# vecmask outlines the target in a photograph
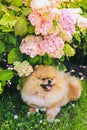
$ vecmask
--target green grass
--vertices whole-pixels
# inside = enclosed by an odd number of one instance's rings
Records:
[[[46,117],[46,116],[45,112],[42,111],[35,114],[33,114],[31,113],[28,117],[27,114],[28,110],[28,106],[22,102],[21,98],[19,93],[13,94],[5,94],[0,96],[0,130],[87,130],[87,84],[84,80],[82,83],[83,89],[81,97],[78,101],[72,102],[62,108],[61,112],[59,113],[53,123],[51,123],[47,122]]]

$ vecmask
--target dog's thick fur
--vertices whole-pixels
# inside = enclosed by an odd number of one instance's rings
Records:
[[[79,79],[78,79],[74,77],[70,76],[70,74],[66,73],[64,73],[56,69],[55,67],[51,66],[46,66],[40,65],[35,67],[34,71],[29,77],[25,78],[23,85],[23,88],[21,90],[21,95],[24,102],[30,106],[30,112],[35,112],[36,108],[46,107],[46,112],[48,121],[52,121],[58,113],[59,112],[61,107],[68,103],[68,102],[76,100],[80,97],[81,93],[81,85]]]

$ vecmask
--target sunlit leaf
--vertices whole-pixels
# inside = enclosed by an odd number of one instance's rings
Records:
[[[34,26],[30,25],[29,26],[29,34],[35,33],[34,32]]]
[[[22,6],[23,2],[23,0],[13,0],[13,4],[12,2],[13,5],[18,7],[21,6]]]
[[[16,61],[20,61],[22,58],[21,54],[20,54],[18,49],[16,48],[14,48],[9,52],[8,57],[8,63],[11,64],[15,62]]]
[[[14,27],[15,36],[16,35],[22,36],[25,35],[28,31],[28,23],[25,17],[21,16],[22,17],[19,17]]]
[[[14,15],[8,14],[4,14],[2,18],[0,20],[0,26],[1,24],[0,29],[2,29],[2,31],[7,32],[9,32],[11,30],[12,32],[12,27],[13,27],[16,21],[16,17]]]
[[[22,13],[24,16],[28,16],[32,11],[32,9],[28,7],[26,8],[25,6],[22,11]]]
[[[0,74],[0,81],[6,81],[12,79],[13,77],[14,76],[12,71],[10,70],[3,70]]]
[[[70,57],[75,55],[75,49],[70,46],[69,44],[65,44],[64,47],[64,51],[65,55]]]
[[[52,57],[50,57],[46,54],[44,55],[42,61],[43,59],[43,64],[46,65],[51,65],[52,63]]]

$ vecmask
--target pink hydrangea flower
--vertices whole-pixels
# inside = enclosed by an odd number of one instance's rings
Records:
[[[41,15],[40,13],[34,11],[28,16],[28,20],[31,20],[29,21],[33,24],[31,25],[36,25],[40,24],[42,20]]]
[[[47,35],[49,30],[50,29],[52,25],[52,21],[43,21],[41,24],[37,25],[36,25],[35,29],[35,33],[38,34]]]
[[[36,9],[34,10],[39,9],[39,10],[42,9],[46,10],[50,8],[55,7],[59,4],[60,4],[60,0],[32,0],[30,5],[33,10]]]
[[[75,32],[74,20],[71,13],[69,11],[68,12],[66,8],[65,10],[61,10],[61,20],[59,21],[64,30],[65,30],[69,32],[73,35]]]
[[[46,52],[49,56],[56,58],[61,58],[63,55],[63,50],[64,44],[63,40],[55,35],[49,35],[44,37],[44,41],[40,44],[40,49],[41,47],[42,53],[43,51],[45,55]]]
[[[20,50],[21,52],[26,54],[27,55],[28,55],[33,58],[34,57],[39,54],[40,49],[39,48],[39,43],[42,42],[42,37],[39,36],[37,37],[33,35],[29,35],[23,39],[20,46]]]
[[[38,34],[46,35],[51,27],[53,23],[52,20],[53,22],[54,15],[50,13],[52,12],[45,12],[42,14],[41,14],[37,12],[33,11],[29,16],[28,18],[32,24],[33,25],[35,26],[35,33]]]
[[[87,18],[82,17],[80,14],[73,14],[73,16],[75,23],[76,24],[82,29],[87,28]]]
[[[75,9],[70,8],[68,9],[67,9],[72,15],[72,16],[74,20],[74,24],[78,24],[76,25],[78,26],[82,29],[87,28],[87,18],[85,18],[81,16],[82,10],[79,8],[73,8]]]
[[[22,40],[20,47],[20,51],[23,53],[25,53],[25,54],[30,56],[31,57],[36,57],[34,56],[39,55],[41,56],[45,54],[47,54],[52,57],[57,58],[61,58],[63,54],[63,50],[64,44],[63,40],[55,35],[50,35],[44,36],[44,39],[41,38],[43,37],[37,36],[33,36],[31,35],[30,37],[30,35],[26,37]]]

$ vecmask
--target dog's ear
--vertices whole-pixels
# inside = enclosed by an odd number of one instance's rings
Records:
[[[40,65],[37,65],[33,68],[36,70],[39,66]]]
[[[34,70],[37,70],[39,68],[43,68],[43,65],[36,65],[34,68]]]

